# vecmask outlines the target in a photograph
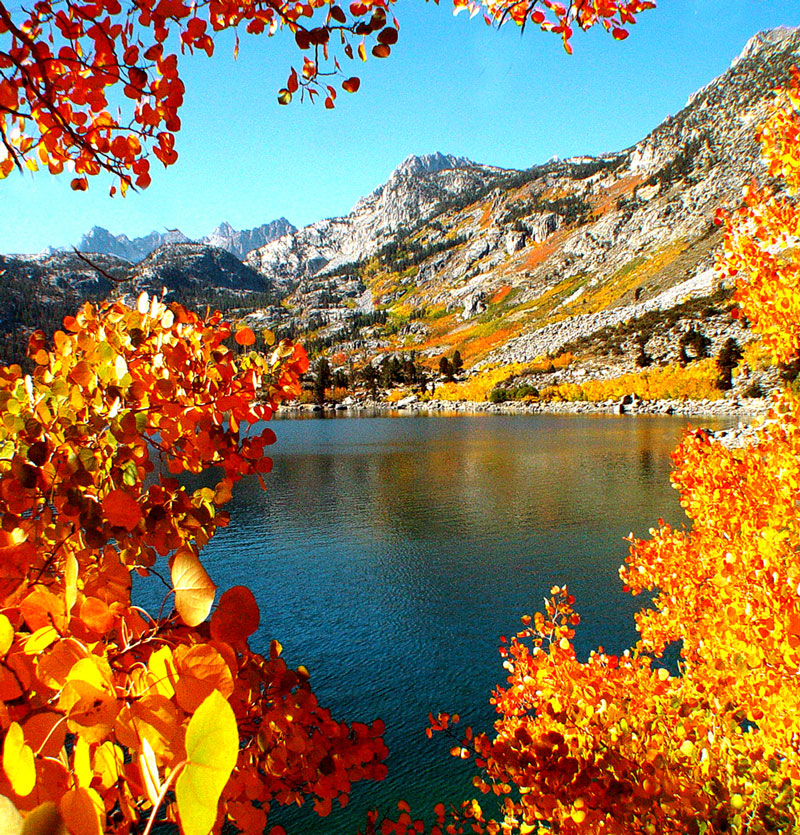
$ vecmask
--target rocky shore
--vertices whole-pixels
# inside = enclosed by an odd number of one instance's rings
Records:
[[[314,413],[358,416],[367,413],[443,414],[448,413],[538,414],[591,414],[700,416],[752,418],[765,415],[770,407],[770,398],[736,398],[712,400],[662,400],[644,401],[632,395],[621,399],[596,402],[578,401],[525,402],[513,401],[498,404],[486,402],[423,400],[412,397],[396,402],[349,398],[339,404],[291,404],[280,406],[279,415],[288,416]]]

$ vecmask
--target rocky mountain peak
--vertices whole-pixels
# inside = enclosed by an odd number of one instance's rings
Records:
[[[463,168],[474,168],[478,165],[467,158],[442,153],[438,151],[432,154],[418,155],[409,155],[393,172],[391,177],[416,176],[435,173],[443,170]]]
[[[740,61],[753,55],[766,48],[768,49],[777,46],[786,45],[795,38],[800,31],[800,27],[780,26],[757,33],[747,41],[742,51],[731,63],[731,67],[735,67]]]
[[[245,263],[262,273],[270,282],[288,289],[302,279],[344,269],[351,264],[373,253],[393,239],[404,230],[410,229],[441,211],[443,205],[466,194],[478,193],[499,177],[511,173],[503,169],[477,164],[465,158],[438,153],[409,157],[398,166],[386,182],[358,201],[349,214],[316,222],[248,253]]]
[[[296,227],[285,218],[282,217],[255,228],[241,231],[237,230],[227,221],[223,222],[209,235],[202,238],[201,242],[227,250],[238,258],[243,259],[253,250],[296,230]]]
[[[131,239],[124,234],[115,235],[102,227],[94,226],[89,232],[83,235],[77,249],[82,252],[101,253],[123,258],[137,264],[158,248],[166,244],[191,243],[190,239],[178,229],[167,230],[163,233],[154,231],[148,235]],[[282,217],[252,229],[236,230],[228,221],[223,221],[210,235],[202,237],[198,243],[208,244],[228,251],[238,258],[243,259],[251,251],[288,233],[295,231],[295,227],[286,218]]]
[[[228,237],[232,236],[237,230],[227,221],[222,221],[211,234],[211,236]]]
[[[78,251],[112,255],[134,263],[140,261],[156,248],[165,244],[188,242],[188,238],[178,229],[167,230],[163,233],[154,231],[148,235],[131,239],[126,234],[114,235],[103,227],[93,226],[89,233],[83,235],[77,247]]]

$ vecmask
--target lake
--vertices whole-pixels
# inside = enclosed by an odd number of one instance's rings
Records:
[[[583,655],[599,644],[617,653],[635,641],[632,614],[642,603],[623,593],[617,572],[627,553],[626,535],[645,535],[660,517],[677,524],[684,518],[669,480],[670,455],[688,422],[672,417],[461,415],[449,417],[278,420],[272,424],[279,440],[271,450],[275,465],[264,492],[251,478],[240,484],[229,507],[232,520],[204,551],[204,563],[220,588],[246,583],[253,589],[262,609],[262,622],[252,644],[264,651],[272,638],[280,639],[289,665],[306,664],[318,699],[340,719],[367,721],[385,719],[389,777],[382,783],[357,786],[348,807],[320,820],[309,811],[275,814],[269,822],[284,824],[291,833],[355,833],[369,808],[393,809],[397,799],[409,800],[414,813],[426,815],[437,800],[457,802],[471,795],[472,768],[449,757],[446,737],[425,738],[428,711],[458,712],[478,730],[491,728],[490,690],[504,678],[497,650],[499,636],[516,632],[521,615],[535,612],[554,583],[568,583],[583,619],[575,642]]]

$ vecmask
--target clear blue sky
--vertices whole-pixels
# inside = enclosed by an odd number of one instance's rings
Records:
[[[348,212],[358,198],[380,184],[406,155],[442,151],[501,166],[525,168],[556,155],[594,154],[626,148],[684,105],[689,95],[726,69],[753,33],[778,25],[800,25],[799,0],[662,0],[659,8],[642,14],[626,42],[616,42],[602,32],[575,33],[573,56],[566,56],[557,37],[531,27],[523,34],[513,25],[491,30],[479,18],[453,17],[449,0],[440,4],[399,1],[396,6],[401,37],[390,58],[344,68],[362,78],[362,87],[355,96],[340,92],[336,110],[325,110],[321,102],[278,106],[275,96],[299,54],[284,34],[271,39],[243,36],[238,60],[233,61],[231,41],[220,40],[215,57],[196,56],[182,62],[187,94],[178,141],[179,161],[167,171],[153,158],[153,184],[141,193],[108,198],[109,179],[91,178],[88,193],[71,192],[67,176],[16,174],[0,182],[0,253],[37,252],[48,246],[73,246],[95,224],[132,237],[167,228],[179,228],[190,237],[201,237],[225,219],[238,228],[250,228],[283,215],[297,225]]]

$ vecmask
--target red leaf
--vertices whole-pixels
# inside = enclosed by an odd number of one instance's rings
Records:
[[[250,328],[245,326],[236,331],[235,340],[239,345],[246,346],[252,346],[255,342],[255,336],[253,332]]]
[[[342,88],[346,91],[350,93],[356,93],[360,86],[360,79],[357,77],[352,77],[345,80],[342,84]]]
[[[134,498],[127,491],[120,489],[115,489],[108,494],[102,502],[103,512],[106,519],[112,526],[122,527],[129,531],[133,530],[142,518],[141,508]]]
[[[245,639],[258,628],[260,617],[259,609],[253,593],[246,586],[236,586],[226,591],[222,596],[211,618],[211,635],[216,640],[223,641],[233,645]]]

